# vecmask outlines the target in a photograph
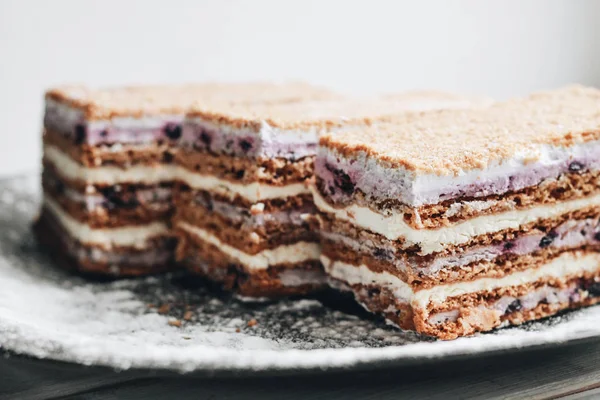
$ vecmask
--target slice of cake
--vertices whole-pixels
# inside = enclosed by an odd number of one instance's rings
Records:
[[[494,105],[486,109],[429,112],[416,119],[327,134],[321,138],[316,163],[316,184],[312,187],[315,203],[320,212],[324,267],[335,286],[353,291],[357,300],[367,308],[402,328],[447,339],[550,316],[559,311],[597,303],[600,295],[600,90],[581,87],[568,87]]]
[[[396,116],[414,108],[403,101],[374,99],[370,101],[316,101],[291,104],[217,105],[200,105],[190,112],[185,123],[176,162],[187,171],[179,175],[181,185],[176,196],[176,212],[173,225],[180,238],[178,257],[190,270],[207,277],[244,296],[255,297],[271,297],[305,293],[325,286],[325,279],[319,259],[320,251],[314,217],[315,209],[306,181],[312,178],[319,132],[354,126],[368,126]],[[429,108],[453,107],[452,101],[431,98]]]
[[[242,84],[216,84],[210,83],[184,86],[150,86],[92,89],[79,86],[60,87],[47,92],[43,144],[43,179],[44,197],[41,215],[36,227],[37,237],[64,260],[63,265],[88,272],[118,275],[138,275],[170,269],[173,261],[175,241],[169,226],[169,220],[173,209],[172,188],[180,169],[172,164],[177,143],[181,141],[183,115],[194,102],[267,103],[289,103],[319,99],[340,99],[342,95],[301,83],[279,84],[256,83]]]

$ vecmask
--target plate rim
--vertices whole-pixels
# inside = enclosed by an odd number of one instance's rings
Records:
[[[22,361],[47,365],[53,368],[67,369],[72,368],[79,368],[94,369],[99,371],[134,374],[141,376],[170,377],[226,378],[266,377],[309,376],[325,372],[333,374],[351,372],[365,372],[391,369],[414,368],[432,368],[459,362],[476,360],[486,357],[509,357],[515,351],[521,351],[531,354],[539,351],[561,349],[591,343],[600,343],[600,335],[593,335],[585,337],[554,343],[544,343],[528,346],[510,348],[511,353],[507,353],[505,349],[496,349],[488,351],[474,353],[454,354],[441,357],[411,358],[392,358],[358,362],[350,365],[324,365],[308,367],[300,367],[278,368],[268,367],[259,369],[247,368],[229,368],[219,367],[201,368],[185,371],[164,367],[144,367],[116,368],[110,365],[102,364],[84,364],[48,357],[41,358],[31,354],[15,352],[5,348],[0,348],[0,355],[9,360],[14,357]]]
[[[136,370],[169,371],[186,374],[203,372],[212,374],[227,372],[233,373],[246,372],[277,371],[281,373],[316,370],[337,370],[378,368],[378,365],[393,365],[397,366],[426,364],[461,358],[476,358],[480,356],[491,356],[508,351],[526,351],[541,348],[552,348],[587,341],[600,340],[600,328],[574,332],[565,328],[559,336],[550,330],[520,332],[519,342],[501,339],[511,338],[510,330],[518,330],[520,327],[508,328],[503,336],[497,336],[500,340],[485,343],[485,349],[481,348],[474,352],[468,342],[492,336],[493,332],[455,339],[450,341],[419,342],[406,344],[400,346],[370,347],[353,347],[314,349],[243,349],[239,350],[215,347],[210,356],[183,360],[172,357],[144,364],[144,359],[135,356],[126,367],[103,357],[88,357],[84,364],[72,360],[76,357],[67,351],[57,354],[51,354],[40,357],[34,353],[12,348],[9,343],[0,336],[0,349],[21,355],[78,365],[91,365],[123,370]],[[600,309],[600,305],[578,310],[564,312],[546,319],[559,318],[563,315]],[[166,349],[154,346],[150,346],[145,349],[149,352]],[[430,350],[433,345],[448,351],[436,352]],[[7,333],[9,327],[5,324],[0,332]],[[178,352],[190,351],[190,348],[177,348]],[[204,344],[197,347],[209,348]],[[568,324],[573,321],[566,321],[562,324]],[[296,361],[290,363],[290,357]],[[242,359],[242,364],[235,361]]]

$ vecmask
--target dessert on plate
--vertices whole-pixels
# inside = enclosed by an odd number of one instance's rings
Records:
[[[46,95],[43,143],[43,206],[35,231],[40,240],[63,260],[61,264],[82,271],[120,276],[148,274],[170,269],[173,265],[175,239],[170,227],[170,219],[173,209],[172,191],[175,180],[179,178],[180,169],[173,163],[177,145],[182,140],[182,124],[185,113],[192,104],[213,101],[230,104],[261,103],[287,103],[323,99],[341,99],[342,95],[324,89],[301,83],[272,84],[268,83],[228,84],[209,83],[177,86],[145,86],[92,89],[81,86],[65,86],[49,90]]]
[[[597,303],[600,296],[600,91],[577,85],[495,104],[479,109],[434,111],[358,129],[341,129],[321,136],[315,163],[315,183],[311,187],[319,214],[322,249],[321,261],[334,286],[352,292],[364,307],[402,328],[446,339],[550,316],[560,311]]]

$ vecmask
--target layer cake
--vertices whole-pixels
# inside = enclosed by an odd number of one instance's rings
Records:
[[[314,202],[319,211],[323,265],[334,286],[352,292],[360,303],[399,327],[447,339],[550,316],[562,310],[595,304],[600,297],[600,91],[578,85],[495,104],[485,109],[432,111],[411,119],[402,118],[367,128],[342,130],[321,136],[315,167]]]
[[[152,273],[172,268],[175,240],[170,228],[170,218],[173,210],[172,187],[184,170],[173,163],[178,144],[182,139],[182,124],[185,112],[194,104],[215,102],[231,104],[262,103],[291,103],[305,101],[342,99],[342,95],[301,83],[271,84],[267,83],[231,84],[210,83],[178,86],[147,86],[92,89],[81,86],[65,86],[47,91],[44,121],[43,152],[43,178],[44,198],[42,211],[35,230],[40,240],[64,261],[60,264],[82,271],[122,276]]]

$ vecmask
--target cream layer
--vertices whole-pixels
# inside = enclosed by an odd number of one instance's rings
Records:
[[[214,176],[195,173],[183,167],[175,165],[135,165],[125,169],[113,166],[88,168],[78,163],[57,147],[52,145],[44,145],[44,158],[52,164],[62,176],[69,179],[81,181],[91,184],[115,185],[125,183],[136,183],[153,185],[162,182],[180,181],[195,189],[210,191],[224,196],[233,197],[237,195],[246,199],[251,202],[257,202],[261,200],[291,197],[311,192],[304,183],[295,183],[283,186],[266,185],[258,182],[247,184],[240,184],[221,179]]]
[[[61,206],[46,194],[43,201],[44,207],[52,213],[71,237],[82,243],[99,245],[106,249],[110,249],[114,246],[131,247],[142,249],[147,248],[148,240],[155,237],[166,235],[170,233],[169,229],[166,224],[160,222],[156,222],[139,226],[132,226],[115,228],[93,229],[88,225],[76,220],[63,210]]]
[[[357,266],[338,261],[334,261],[323,255],[320,258],[326,272],[332,277],[351,285],[360,284],[367,285],[372,284],[390,289],[398,299],[406,301],[417,307],[424,308],[430,303],[441,304],[448,298],[483,291],[489,291],[501,288],[533,283],[539,280],[551,278],[559,279],[576,276],[588,272],[595,272],[600,270],[600,253],[586,253],[576,251],[563,253],[549,262],[538,267],[516,272],[501,278],[482,278],[467,282],[460,282],[435,286],[431,288],[414,291],[412,287],[397,277],[387,272],[375,272],[364,265]]]
[[[207,231],[184,222],[176,222],[178,227],[194,235],[202,240],[219,248],[219,250],[240,263],[250,270],[257,270],[266,269],[270,266],[288,263],[293,264],[308,261],[319,260],[321,250],[319,243],[299,242],[288,245],[282,245],[272,249],[267,249],[252,255],[241,251],[223,242],[218,238]]]
[[[593,206],[600,206],[600,194],[584,198],[552,204],[542,205],[527,209],[510,211],[476,217],[449,226],[436,229],[415,229],[404,221],[404,213],[391,210],[384,215],[369,208],[353,204],[342,208],[334,208],[323,198],[316,187],[311,185],[315,205],[321,211],[334,215],[336,219],[347,221],[359,227],[381,235],[390,240],[404,239],[406,248],[417,244],[420,249],[420,254],[424,255],[442,251],[447,245],[458,245],[466,243],[476,237],[508,229],[516,229],[523,225],[540,220],[558,217],[566,213]]]

